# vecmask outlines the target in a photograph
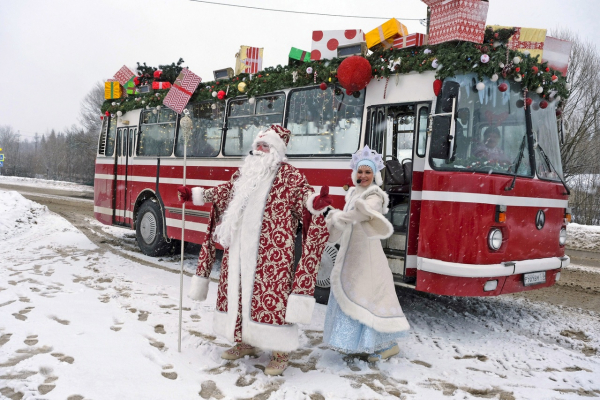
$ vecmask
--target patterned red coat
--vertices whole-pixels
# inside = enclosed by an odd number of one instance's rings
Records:
[[[222,262],[213,329],[217,333],[233,342],[243,341],[266,350],[291,351],[298,347],[298,329],[296,323],[310,323],[315,301],[313,296],[317,271],[328,234],[323,216],[312,208],[313,200],[316,196],[303,175],[293,166],[283,162],[272,180],[253,193],[243,215],[240,231],[232,240],[230,247],[225,250]],[[199,300],[205,300],[208,289],[208,278],[215,259],[215,249],[213,234],[217,222],[226,209],[231,199],[233,184],[238,175],[234,174],[231,181],[210,189],[192,188],[194,204],[213,203],[207,231],[208,235],[201,249],[196,274],[193,279],[190,297]],[[300,260],[294,273],[294,244],[298,223],[304,219],[305,225]]]

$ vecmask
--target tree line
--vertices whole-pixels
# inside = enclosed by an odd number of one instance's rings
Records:
[[[569,202],[573,212],[573,221],[584,224],[600,224],[600,52],[592,41],[585,41],[569,30],[558,30],[551,33],[555,37],[571,41],[573,45],[567,80],[571,83],[571,94],[565,105],[560,123],[561,154],[564,176],[571,190]],[[7,157],[3,167],[0,171],[3,175],[12,175],[28,177],[43,177],[48,179],[63,180],[93,185],[94,173],[94,162],[101,123],[99,110],[104,100],[104,87],[102,83],[97,83],[82,101],[79,119],[80,126],[75,125],[62,131],[53,130],[48,134],[36,135],[34,139],[24,139],[10,126],[0,126],[0,145]]]

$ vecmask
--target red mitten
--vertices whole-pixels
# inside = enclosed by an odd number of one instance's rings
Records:
[[[191,189],[186,186],[180,186],[177,188],[178,196],[178,200],[181,202],[186,202],[191,200],[192,198],[192,193]]]
[[[321,188],[320,195],[314,198],[313,203],[313,208],[318,211],[332,204],[333,200],[329,195],[329,187],[327,186],[322,186]]]

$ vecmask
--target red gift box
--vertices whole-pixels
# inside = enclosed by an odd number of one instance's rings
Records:
[[[182,113],[192,95],[202,80],[201,78],[186,68],[184,68],[175,81],[170,90],[165,97],[163,104],[180,114]]]
[[[433,45],[449,41],[466,41],[478,43],[483,43],[486,21],[489,5],[488,1],[476,0],[421,0],[430,7],[429,44]]]
[[[167,89],[171,88],[171,83],[169,82],[158,82],[154,81],[152,84],[152,89],[154,90]]]
[[[546,36],[542,58],[542,62],[548,62],[548,66],[553,69],[560,71],[563,76],[567,76],[568,67],[572,45],[572,42],[558,39],[548,36]]]
[[[117,73],[115,73],[114,77],[120,84],[124,86],[131,78],[135,77],[135,76],[134,72],[130,70],[127,66],[124,65]]]
[[[427,35],[420,33],[415,33],[405,36],[394,39],[392,46],[394,48],[400,49],[401,48],[421,46],[428,44],[428,39]]]

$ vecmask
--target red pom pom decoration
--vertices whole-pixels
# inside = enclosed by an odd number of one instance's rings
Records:
[[[504,92],[506,92],[508,89],[508,85],[505,83],[501,83],[498,87],[499,91]]]
[[[327,88],[327,84],[323,82],[324,83],[321,83],[319,87],[320,87],[321,90],[326,90]]]
[[[532,68],[533,72],[537,74],[539,70],[538,67],[534,66]]]
[[[515,70],[516,72],[520,72],[520,67],[516,67]]]
[[[104,116],[100,116],[100,119],[103,120],[104,118]]]
[[[546,100],[542,100],[539,104],[540,108],[542,109],[546,109],[548,106],[548,102]]]
[[[134,77],[133,81],[136,86],[139,86],[141,82],[139,78],[138,77]]]
[[[159,79],[161,77],[162,73],[162,71],[161,70],[157,70],[155,71],[154,71],[153,75],[154,79]]]
[[[547,66],[545,69],[546,72],[549,72],[550,70],[549,66],[548,68]]]
[[[109,111],[106,111],[105,114],[107,117],[111,115],[110,114]]]
[[[217,96],[217,97],[219,100],[223,100],[226,96],[226,95],[225,91],[222,90],[218,91]]]
[[[532,104],[533,100],[530,98],[526,98],[525,103],[528,107],[529,106]]]
[[[360,56],[351,56],[342,61],[337,70],[337,76],[341,86],[351,92],[359,91],[365,88],[372,78],[371,66],[368,60]]]
[[[552,78],[553,83],[554,82],[558,80],[558,77],[556,75],[552,75],[551,80]]]
[[[435,96],[438,96],[441,91],[443,82],[441,79],[435,79],[433,83],[433,89]]]

